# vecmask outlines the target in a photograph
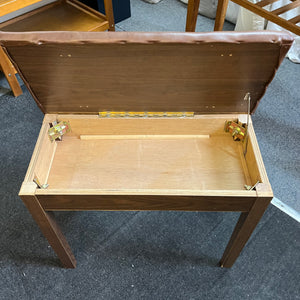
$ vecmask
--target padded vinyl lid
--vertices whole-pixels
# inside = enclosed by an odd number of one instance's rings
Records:
[[[246,93],[251,92],[251,110],[253,111],[274,76],[277,69],[292,43],[293,39],[288,33],[267,31],[247,33],[225,32],[201,33],[168,33],[98,32],[52,32],[0,33],[0,41],[17,67],[36,101],[45,113],[96,113],[103,110],[116,111],[193,111],[198,114],[213,113],[247,113],[247,103],[243,100]]]

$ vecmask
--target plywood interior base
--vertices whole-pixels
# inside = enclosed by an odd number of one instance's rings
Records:
[[[240,144],[232,141],[231,136],[212,136],[208,138],[194,138],[180,139],[175,137],[168,139],[159,138],[153,139],[118,139],[82,140],[74,137],[66,138],[61,142],[57,142],[57,148],[48,180],[49,187],[56,189],[64,188],[71,189],[92,189],[119,190],[123,188],[132,189],[202,189],[211,190],[218,189],[227,190],[244,189],[244,185],[249,182],[246,171],[243,167]]]
[[[42,183],[48,183],[48,190],[79,190],[88,189],[112,191],[133,190],[167,190],[176,192],[176,190],[198,191],[209,190],[234,190],[244,191],[244,184],[253,185],[259,176],[252,145],[250,141],[251,164],[247,163],[243,153],[244,144],[240,142],[235,142],[230,135],[224,131],[224,122],[229,117],[211,116],[196,117],[189,119],[100,119],[96,116],[64,115],[46,115],[38,143],[36,153],[33,157],[34,162],[27,175],[28,182],[37,176]],[[64,136],[62,141],[50,142],[47,134],[50,120],[62,120],[69,121],[72,131]]]

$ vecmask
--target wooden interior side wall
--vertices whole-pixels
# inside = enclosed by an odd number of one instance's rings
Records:
[[[54,157],[57,145],[57,141],[51,142],[48,136],[49,123],[47,118],[45,118],[44,122],[41,129],[39,137],[37,141],[33,155],[24,181],[29,182],[33,181],[34,177],[37,177],[41,184],[46,183],[48,178],[51,167],[52,162]]]
[[[220,115],[212,117],[213,116],[199,116],[192,118],[172,118],[174,119],[163,118],[159,119],[149,118],[121,119],[123,118],[109,119],[102,119],[97,116],[92,116],[58,115],[58,120],[69,121],[72,132],[67,135],[73,136],[88,135],[112,135],[116,134],[121,135],[142,135],[149,134],[170,135],[174,134],[179,135],[184,135],[186,134],[191,135],[195,134],[202,135],[208,135],[206,134],[215,135],[224,134],[224,126],[225,120],[229,120],[236,117],[235,115]]]
[[[257,181],[258,181],[262,183],[269,183],[269,181],[267,175],[261,155],[258,144],[253,127],[251,122],[248,130],[249,136],[248,143],[247,152],[245,156],[245,159],[251,180],[254,185]]]

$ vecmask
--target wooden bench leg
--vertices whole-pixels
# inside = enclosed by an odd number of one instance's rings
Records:
[[[265,211],[271,200],[271,198],[258,198],[249,212],[245,212],[241,213],[240,217],[234,230],[230,240],[226,248],[222,258],[220,262],[221,267],[226,267],[228,268],[232,266],[250,237],[252,233]]]
[[[47,239],[49,243],[61,261],[64,267],[69,268],[76,268],[76,261],[74,256],[69,245],[56,222],[54,219],[52,212],[47,212],[43,209],[38,200],[34,195],[22,195],[21,198],[32,215],[34,219],[39,226],[42,232]]]
[[[15,75],[16,73],[16,71],[9,59],[2,48],[1,46],[0,49],[0,70],[1,68],[8,82],[15,97],[16,97],[22,94],[22,90],[17,79]]]
[[[115,27],[114,18],[113,9],[112,0],[104,0],[104,2],[105,14],[109,24],[109,31],[115,31]]]
[[[188,3],[187,13],[186,24],[186,32],[195,32],[196,25],[199,8],[200,2],[200,0],[189,0]]]
[[[219,0],[218,3],[216,15],[214,29],[214,31],[222,31],[224,23],[227,10],[227,8],[229,0]]]

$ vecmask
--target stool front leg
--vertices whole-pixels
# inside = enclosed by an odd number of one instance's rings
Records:
[[[245,212],[241,213],[240,217],[236,225],[230,240],[225,250],[222,258],[220,262],[221,267],[225,267],[230,268],[234,263],[250,237],[256,226],[260,220],[269,204],[272,198],[268,197],[266,198],[257,198],[257,199],[249,212]]]
[[[20,195],[21,198],[39,227],[42,232],[57,255],[65,268],[76,268],[76,261],[71,249],[69,245],[59,227],[55,220],[52,212],[47,212],[43,209],[38,200],[34,195]]]

